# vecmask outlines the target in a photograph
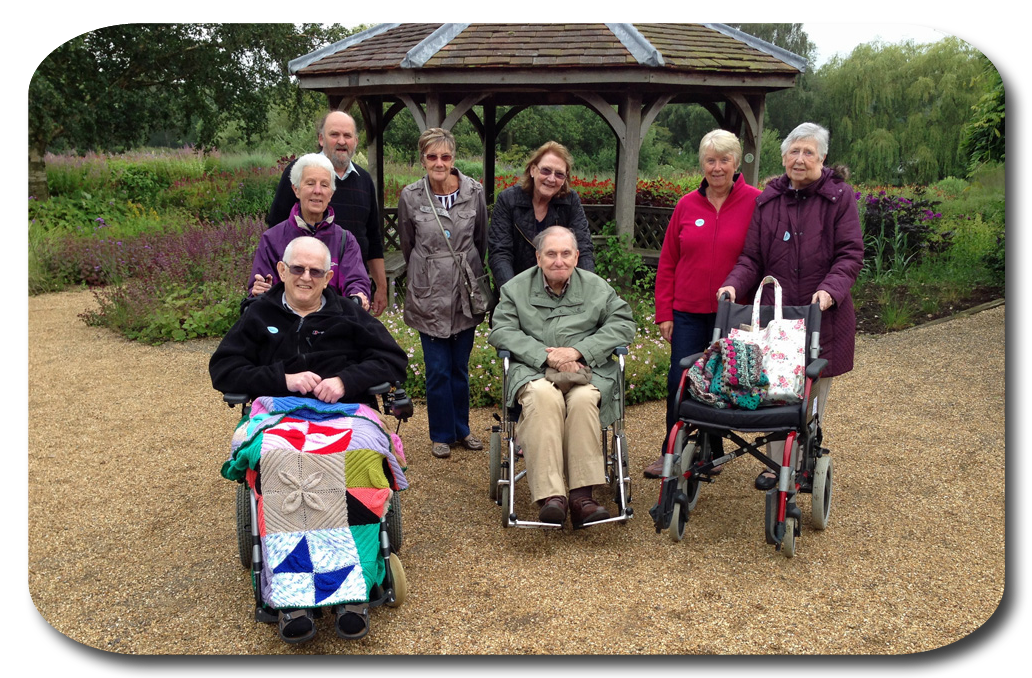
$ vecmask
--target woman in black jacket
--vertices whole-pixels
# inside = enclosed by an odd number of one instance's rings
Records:
[[[551,140],[540,147],[528,160],[523,175],[517,184],[504,190],[498,195],[493,210],[488,236],[488,262],[497,289],[518,273],[536,265],[535,249],[532,244],[534,237],[546,228],[555,225],[565,226],[575,233],[580,254],[577,267],[594,273],[594,256],[588,223],[578,195],[568,187],[574,159],[563,145]]]

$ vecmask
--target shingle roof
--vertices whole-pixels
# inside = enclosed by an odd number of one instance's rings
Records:
[[[327,49],[291,61],[291,70],[302,77],[364,71],[419,67],[425,69],[498,68],[565,68],[646,66],[677,71],[718,71],[724,73],[797,73],[806,65],[801,58],[754,38],[717,24],[398,24],[371,29],[369,37],[353,36],[351,43],[335,51]]]

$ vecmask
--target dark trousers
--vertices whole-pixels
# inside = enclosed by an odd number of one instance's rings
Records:
[[[474,342],[475,330],[471,328],[447,338],[439,338],[420,333],[426,372],[427,411],[430,437],[433,442],[452,444],[469,436],[469,377],[468,373],[469,359]]]
[[[673,310],[673,331],[671,339],[671,363],[668,375],[668,392],[666,422],[667,436],[677,420],[678,404],[676,400],[677,391],[683,371],[679,364],[682,358],[704,351],[711,343],[716,313],[703,314],[684,312]],[[722,440],[714,435],[710,442],[715,457],[722,451]],[[664,438],[663,451],[665,451],[668,440]]]

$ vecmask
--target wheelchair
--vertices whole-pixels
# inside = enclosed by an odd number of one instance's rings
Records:
[[[263,571],[264,562],[263,543],[259,531],[260,468],[249,482],[247,476],[238,480],[235,502],[236,528],[240,565],[251,573],[251,583],[254,596],[254,618],[256,622],[272,624],[280,623],[281,637],[287,643],[305,642],[315,635],[314,619],[323,617],[325,605],[302,609],[313,621],[310,632],[299,638],[289,638],[282,633],[282,609],[275,607],[263,597],[263,578],[269,575]],[[392,487],[383,514],[379,519],[378,536],[374,537],[378,545],[375,557],[377,569],[382,568],[384,574],[381,580],[372,584],[367,593],[368,600],[364,603],[330,606],[336,609],[355,613],[365,624],[350,635],[337,630],[340,637],[356,639],[366,636],[369,628],[368,609],[384,605],[391,607],[400,607],[407,599],[407,580],[399,555],[403,540],[400,493]],[[362,403],[397,419],[398,427],[413,414],[412,401],[401,387],[385,383],[368,390],[366,399]],[[223,400],[232,408],[239,404],[242,409],[241,423],[250,418],[254,398],[245,394],[223,393]],[[382,411],[376,399],[378,395],[382,400]],[[383,464],[385,472],[389,463],[385,459]],[[285,608],[289,615],[296,608]],[[352,503],[349,496],[348,506],[351,511]]]
[[[517,518],[513,486],[527,474],[521,449],[515,435],[515,424],[522,410],[518,404],[510,408],[504,405],[505,393],[507,395],[511,352],[500,348],[496,353],[502,361],[503,371],[502,393],[503,397],[502,416],[494,415],[496,422],[491,428],[489,452],[489,469],[490,475],[489,498],[502,508],[502,527],[563,529],[564,525]],[[612,522],[624,523],[633,516],[633,508],[629,506],[631,499],[631,484],[629,472],[628,449],[624,426],[625,395],[624,388],[625,357],[628,353],[627,347],[617,347],[612,355],[619,365],[616,390],[618,394],[617,418],[611,426],[603,427],[601,436],[605,467],[606,482],[619,512],[608,519],[586,522],[581,527],[586,527]]]
[[[765,493],[765,541],[789,558],[794,557],[802,520],[796,497],[801,493],[811,495],[811,526],[817,530],[824,530],[828,523],[832,494],[832,461],[829,450],[822,446],[821,414],[816,396],[816,385],[828,363],[820,357],[820,309],[818,303],[806,306],[783,306],[783,317],[788,320],[804,319],[806,329],[804,394],[800,402],[783,405],[762,406],[754,410],[716,407],[691,398],[688,392],[687,371],[702,354],[685,357],[679,364],[682,374],[676,397],[679,418],[668,434],[658,501],[650,510],[657,534],[665,530],[676,543],[682,540],[690,514],[696,507],[702,485],[715,482],[715,469],[746,454],[758,459],[778,476],[777,485]],[[725,294],[719,300],[713,335],[714,342],[727,336],[730,329],[751,323],[753,305],[732,304]],[[727,440],[738,447],[715,458],[711,436]],[[760,451],[767,443],[783,443],[780,463]],[[774,306],[761,306],[761,326],[766,326],[773,316]],[[750,442],[738,433],[763,433]]]

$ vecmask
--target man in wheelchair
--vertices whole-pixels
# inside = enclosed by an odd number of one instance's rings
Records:
[[[330,253],[325,244],[309,235],[290,241],[277,268],[281,281],[251,304],[225,336],[210,360],[209,367],[213,387],[221,392],[268,396],[309,395],[327,403],[366,400],[368,388],[386,382],[393,383],[405,380],[407,355],[381,323],[355,304],[345,300],[328,284],[334,273],[330,267]]]
[[[277,268],[281,281],[247,307],[210,358],[209,371],[215,390],[254,398],[264,411],[238,427],[232,456],[222,468],[224,478],[244,479],[256,496],[251,500],[251,515],[244,533],[262,545],[252,559],[248,542],[241,546],[242,561],[253,569],[257,621],[278,622],[280,638],[289,643],[305,642],[315,636],[314,608],[333,607],[336,632],[342,638],[359,639],[368,633],[371,583],[403,581],[403,573],[393,554],[383,553],[382,517],[391,492],[408,486],[397,459],[401,452],[378,420],[374,426],[361,411],[375,387],[404,380],[408,356],[377,319],[327,286],[333,275],[329,248],[316,238],[305,236],[290,241]],[[345,485],[343,466],[346,451],[361,471]],[[305,396],[319,400],[306,409],[276,403],[297,400],[288,396]],[[386,579],[379,575],[389,557],[391,562]],[[255,512],[260,493],[263,510]],[[395,589],[393,601],[404,599]]]
[[[637,329],[631,309],[602,277],[577,268],[579,253],[575,235],[566,227],[554,226],[543,230],[534,240],[538,265],[519,274],[500,288],[500,301],[494,312],[489,344],[511,352],[512,366],[505,401],[506,407],[522,406],[515,432],[524,454],[532,499],[540,506],[539,521],[562,525],[569,507],[573,527],[610,517],[608,510],[593,499],[592,488],[605,482],[605,461],[602,449],[601,428],[616,419],[618,365],[609,358],[615,348],[631,343]]]

